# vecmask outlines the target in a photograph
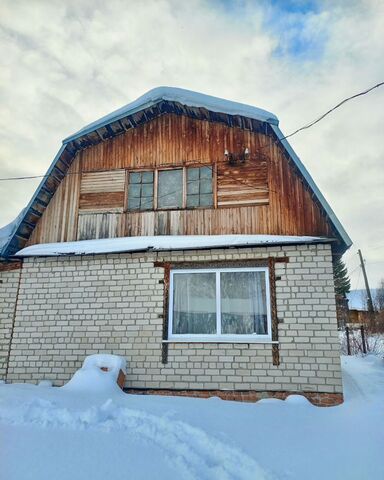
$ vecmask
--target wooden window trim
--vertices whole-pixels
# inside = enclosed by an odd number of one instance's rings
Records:
[[[229,260],[206,262],[207,261],[184,262],[154,262],[154,267],[160,268],[164,268],[164,280],[161,282],[164,283],[163,300],[163,320],[162,351],[162,364],[168,363],[168,352],[169,344],[176,343],[191,343],[190,341],[178,342],[176,340],[168,338],[169,324],[169,297],[171,269],[198,269],[209,268],[240,267],[268,267],[269,277],[271,328],[271,341],[257,342],[271,345],[272,349],[272,364],[277,367],[281,364],[280,357],[278,331],[278,320],[277,313],[275,263],[289,263],[289,257],[270,257],[267,259],[262,259],[256,258],[237,261]],[[251,343],[245,340],[232,340],[224,343],[230,343],[235,345],[237,343]],[[208,340],[204,343],[210,343],[214,344],[221,343],[214,339]]]
[[[156,168],[154,171],[154,194],[153,209],[154,211],[158,210],[158,171]]]
[[[187,207],[187,171],[186,167],[183,167],[183,186],[182,199],[182,203],[183,209],[186,209]]]

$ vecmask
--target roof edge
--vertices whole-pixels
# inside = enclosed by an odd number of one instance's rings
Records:
[[[61,155],[64,151],[67,145],[62,145],[51,163],[46,173],[39,184],[34,193],[30,201],[24,209],[20,213],[16,220],[14,229],[8,240],[4,245],[0,253],[4,258],[11,257],[10,255],[7,255],[7,251],[10,245],[20,226],[26,217],[29,210],[33,205],[38,195],[43,187],[46,180],[51,174],[56,165],[57,162]]]
[[[327,214],[333,225],[348,249],[353,243],[351,239],[344,228],[329,204],[317,186],[315,182],[306,168],[287,140],[279,127],[275,125],[270,125],[281,143],[284,147],[307,182],[315,195]]]
[[[65,144],[77,139],[109,124],[117,121],[129,115],[132,115],[140,111],[153,106],[163,101],[179,103],[190,107],[203,108],[218,113],[222,113],[230,115],[237,115],[255,119],[273,125],[278,125],[279,121],[276,115],[266,110],[241,103],[185,89],[173,87],[161,86],[150,90],[132,102],[114,111],[87,125],[75,133],[65,138],[62,142]]]

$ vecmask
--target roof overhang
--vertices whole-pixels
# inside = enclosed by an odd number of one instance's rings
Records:
[[[63,143],[67,143],[75,140],[83,136],[119,121],[127,117],[160,104],[164,101],[179,104],[183,106],[194,108],[202,108],[211,112],[227,114],[233,116],[240,116],[268,123],[272,125],[278,125],[278,118],[272,113],[262,109],[237,102],[235,102],[180,88],[168,87],[162,86],[151,90],[134,101],[115,111],[86,126],[74,134],[64,139]]]
[[[114,137],[139,126],[163,114],[171,113],[214,122],[224,123],[232,127],[238,127],[276,137],[280,140],[283,136],[278,126],[278,120],[275,115],[265,110],[243,104],[177,88],[165,87],[160,87],[152,90],[126,106],[88,125],[76,133],[66,138],[31,200],[16,223],[12,234],[1,250],[1,256],[6,258],[12,256],[24,246],[67,171],[78,151]],[[335,230],[335,234],[341,239],[342,243],[340,250],[345,251],[352,243],[349,237],[329,205],[315,184],[308,172],[287,141],[282,139],[281,144],[313,192],[317,200],[330,220]]]
[[[305,244],[331,243],[335,240],[322,237],[298,236],[264,235],[181,235],[169,236],[163,235],[161,236],[151,236],[121,237],[109,239],[84,240],[80,241],[43,244],[36,244],[25,248],[16,253],[15,257],[39,257],[81,255],[89,255],[115,253],[157,251],[190,250],[257,247],[282,246]]]

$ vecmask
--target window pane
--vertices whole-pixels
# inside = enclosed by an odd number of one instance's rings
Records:
[[[211,180],[204,179],[200,181],[200,193],[204,194],[211,193],[212,193],[212,182]]]
[[[169,170],[167,171],[160,171],[158,176],[159,180],[158,183],[158,208],[182,208],[183,175],[182,170]]]
[[[129,174],[129,183],[141,183],[141,173],[135,172],[137,173],[133,172]]]
[[[141,210],[148,210],[153,209],[153,197],[142,197],[141,200]]]
[[[198,207],[199,205],[199,195],[188,195],[187,200],[187,207],[191,208],[192,207]]]
[[[144,197],[152,197],[153,195],[153,184],[149,183],[150,184],[143,184],[142,186],[141,195]]]
[[[265,272],[221,272],[220,276],[221,298],[221,325],[223,334],[268,334],[267,315],[265,277]]]
[[[212,172],[212,167],[199,167],[197,168],[187,168],[187,207],[191,208],[200,207],[209,207],[213,205]],[[195,195],[199,195],[199,198],[190,198]]]
[[[216,275],[213,271],[212,273],[182,273],[173,275],[173,334],[216,334]]]
[[[129,197],[140,197],[141,187],[141,185],[139,184],[131,184],[133,185],[129,185]]]
[[[200,206],[212,206],[213,204],[213,198],[212,194],[206,194],[204,195],[200,195]]]
[[[189,180],[187,184],[187,193],[188,195],[193,194],[198,194],[199,192],[199,181],[198,179],[196,180]]]
[[[140,205],[140,198],[130,197],[129,196],[128,203],[128,209],[131,210],[135,210],[139,209]]]
[[[187,173],[187,180],[189,181],[194,180],[198,180],[199,178],[199,174],[200,168],[188,168]]]
[[[148,184],[149,183],[153,183],[153,172],[143,172],[142,175],[142,183]]]
[[[200,178],[203,179],[211,179],[212,177],[212,167],[207,167],[209,166],[200,168]]]
[[[129,176],[128,197],[128,210],[146,210],[153,209],[153,182],[154,174],[151,170],[146,172],[130,172]]]

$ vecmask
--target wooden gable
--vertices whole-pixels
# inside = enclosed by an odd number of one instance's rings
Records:
[[[115,137],[78,151],[71,166],[37,224],[27,244],[122,236],[177,234],[249,234],[306,235],[333,237],[338,237],[322,207],[316,199],[297,168],[270,131],[254,131],[217,122],[168,113],[158,117]],[[157,174],[165,169],[182,169],[184,180],[190,167],[209,166],[212,170],[213,205],[208,208],[186,208],[185,200],[180,208],[170,209],[153,208],[147,211],[129,211],[127,203],[129,173],[139,171],[153,171],[155,179],[155,196]],[[250,153],[244,163],[239,161],[232,166],[224,155],[225,150],[237,154],[241,153],[247,147]]]

